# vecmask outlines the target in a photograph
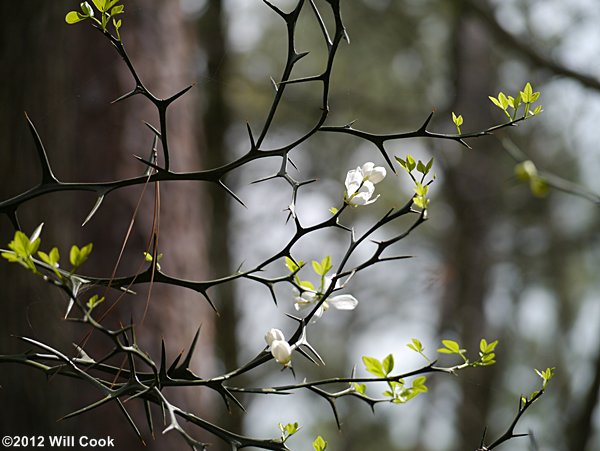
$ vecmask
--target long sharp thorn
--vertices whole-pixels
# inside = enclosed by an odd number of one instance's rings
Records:
[[[246,206],[242,200],[231,190],[220,180],[219,181],[220,186],[224,188],[233,198],[243,206],[246,207]]]
[[[195,334],[191,344],[188,352],[182,364],[183,367],[187,369],[189,366],[191,362],[192,357],[196,347],[199,336],[200,331],[202,326],[200,325],[197,330]]]
[[[59,182],[52,172],[51,168],[46,151],[44,147],[40,137],[33,123],[26,112],[25,117],[28,123],[29,128],[35,143],[36,148],[42,172],[42,184],[58,184]]]
[[[111,104],[115,104],[124,100],[131,97],[141,93],[141,91],[136,87],[131,91],[117,98],[110,102]]]
[[[194,84],[187,86],[187,87],[175,94],[169,98],[165,100],[166,105],[171,103],[177,99],[182,96],[195,86],[195,84]]]
[[[252,150],[256,149],[256,143],[253,135],[252,130],[249,123],[247,122],[246,124],[249,137],[251,145]],[[274,83],[273,79],[271,79],[273,82]]]
[[[421,132],[425,132],[434,114],[434,111],[432,111],[419,129],[418,131]]]
[[[160,138],[161,136],[161,134],[159,130],[154,127],[154,126],[149,123],[145,121],[144,122],[144,123],[154,134]]]
[[[101,205],[104,199],[105,194],[103,194],[99,196],[98,197],[95,204],[90,212],[85,219],[82,224],[82,227],[86,225],[92,218]]]

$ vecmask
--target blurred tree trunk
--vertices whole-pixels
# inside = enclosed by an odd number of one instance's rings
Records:
[[[501,203],[502,180],[497,169],[498,153],[493,151],[495,141],[487,139],[473,143],[476,150],[462,153],[444,169],[445,179],[444,192],[447,196],[448,204],[453,210],[454,222],[448,233],[447,246],[444,250],[447,282],[443,295],[440,331],[442,336],[451,336],[458,332],[460,343],[476,357],[480,338],[495,339],[484,316],[484,301],[490,287],[490,272],[493,262],[490,246],[490,233],[497,220],[497,214]],[[495,121],[481,106],[495,87],[495,68],[490,57],[490,41],[485,29],[457,1],[453,28],[455,101],[451,109],[464,117],[463,131],[484,129]],[[491,402],[491,389],[497,372],[494,366],[473,371],[459,378],[462,398],[455,422],[460,438],[454,450],[476,449],[485,429]]]
[[[134,81],[110,44],[86,23],[68,27],[64,20],[65,13],[78,5],[70,0],[40,3],[32,0],[0,5],[2,26],[0,33],[0,93],[3,107],[0,112],[2,137],[0,198],[5,199],[36,184],[39,176],[33,145],[21,113],[26,110],[38,128],[56,175],[63,181],[102,181],[138,175],[147,169],[133,158],[133,153],[147,158],[154,138],[142,121],[158,126],[158,115],[146,99],[135,97],[111,106],[110,101],[134,88]],[[100,410],[56,424],[56,419],[98,398],[100,394],[84,388],[82,384],[52,376],[48,385],[33,369],[5,365],[2,372],[0,398],[4,411],[1,422],[3,433],[50,434],[111,434],[120,449],[178,449],[182,442],[175,432],[161,436],[162,420],[159,412],[155,417],[157,443],[150,438],[143,416],[138,416],[138,425],[149,446],[143,447],[116,406],[105,406]],[[110,276],[143,187],[121,190],[108,197],[94,218],[82,230],[79,226],[96,200],[88,194],[52,194],[26,204],[19,210],[22,228],[29,234],[41,221],[46,223],[42,237],[42,249],[57,244],[65,261],[69,245],[94,242],[94,252],[83,273]],[[177,0],[126,3],[121,33],[129,54],[147,87],[159,97],[169,96],[193,82],[194,30],[183,18]],[[197,328],[203,324],[199,349],[209,357],[196,359],[194,370],[200,374],[211,372],[213,313],[197,293],[166,286],[154,286],[145,318],[147,287],[135,287],[139,295],[125,297],[107,320],[112,327],[133,317],[141,347],[159,361],[160,336],[165,339],[169,361],[189,345]],[[0,283],[2,287],[0,353],[18,353],[27,348],[10,335],[26,335],[44,341],[68,353],[85,334],[83,329],[61,321],[66,303],[55,291],[15,265],[0,264]],[[161,185],[161,222],[158,248],[165,256],[161,263],[166,273],[200,280],[207,276],[206,234],[210,228],[209,218],[202,214],[207,202],[202,185],[192,182]],[[198,170],[201,162],[198,146],[199,130],[194,116],[196,97],[193,90],[169,108],[169,136],[174,170]],[[147,187],[117,276],[139,270],[151,232],[154,209],[154,186]],[[205,414],[211,410],[203,394],[196,391],[170,395],[182,408]],[[1,225],[3,248],[14,233],[7,219]],[[99,335],[90,342],[91,350],[102,348]],[[117,299],[111,292],[106,306]],[[126,406],[138,414],[133,401]],[[213,436],[199,439],[215,441]]]
[[[202,156],[208,167],[219,167],[227,163],[229,154],[226,143],[226,133],[231,124],[231,112],[227,103],[225,78],[227,80],[229,69],[229,59],[227,49],[227,28],[224,8],[222,0],[209,0],[202,16],[198,22],[200,44],[205,54],[207,66],[207,86],[204,92],[205,98],[201,104],[204,129],[205,151]],[[211,277],[221,277],[232,272],[230,241],[231,237],[229,233],[230,199],[224,190],[211,187],[212,221],[223,226],[211,228],[209,253],[211,264]],[[225,369],[229,371],[238,367],[239,346],[237,339],[237,329],[239,314],[232,284],[219,285],[217,293],[219,316],[215,324],[216,334],[219,338],[216,350]],[[238,433],[242,433],[242,412],[234,406],[230,413],[224,413],[223,427]]]

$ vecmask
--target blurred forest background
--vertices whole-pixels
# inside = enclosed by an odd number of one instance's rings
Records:
[[[392,155],[435,159],[429,221],[398,246],[399,252],[417,257],[372,268],[354,279],[348,290],[361,301],[354,313],[330,312],[311,330],[311,339],[328,365],[316,369],[298,360],[297,379],[348,375],[363,355],[395,355],[398,369],[409,370],[423,363],[404,346],[416,336],[433,356],[440,338],[454,338],[475,354],[481,337],[500,340],[496,366],[463,372],[458,377],[430,376],[430,392],[401,406],[379,406],[374,416],[366,405],[350,398],[341,401],[342,433],[337,432],[329,407],[311,394],[243,399],[249,411],[226,415],[219,399],[192,390],[181,396],[184,405],[235,431],[267,437],[278,436],[277,424],[298,421],[304,429],[288,443],[294,449],[310,449],[310,441],[320,432],[333,450],[446,451],[476,450],[486,426],[488,439],[503,432],[515,416],[519,395],[538,389],[539,381],[532,368],[558,368],[547,395],[526,414],[517,431],[533,433],[534,439],[518,438],[503,447],[512,450],[594,451],[600,448],[600,277],[599,205],[588,198],[554,190],[539,199],[513,177],[515,161],[506,150],[516,147],[542,170],[600,193],[600,156],[595,128],[600,112],[600,9],[594,0],[356,0],[342,4],[350,45],[343,45],[335,64],[328,125],[343,125],[356,119],[355,128],[380,134],[417,129],[433,109],[432,130],[452,133],[451,111],[464,116],[464,132],[479,130],[506,120],[487,98],[501,91],[515,95],[528,81],[540,92],[543,115],[492,136],[469,141],[472,151],[447,141],[404,140],[388,146]],[[30,188],[38,179],[33,143],[22,115],[26,110],[38,128],[58,177],[64,181],[107,180],[141,174],[146,169],[130,155],[148,155],[153,138],[141,121],[158,122],[141,98],[109,106],[109,102],[133,88],[132,80],[110,45],[88,25],[66,26],[64,15],[79,3],[65,0],[0,3],[0,135],[4,137],[0,154],[0,198],[5,199]],[[238,0],[127,0],[122,35],[128,51],[150,89],[165,97],[194,82],[196,88],[174,105],[170,125],[174,170],[196,170],[221,165],[248,150],[246,123],[260,129],[274,93],[270,77],[277,80],[285,62],[285,26],[263,2]],[[161,264],[172,274],[197,280],[222,276],[267,257],[287,241],[292,226],[285,226],[290,193],[276,182],[248,184],[278,169],[279,161],[261,161],[231,174],[226,181],[249,208],[195,183],[162,184]],[[293,312],[292,292],[278,291],[279,309],[264,288],[244,281],[215,293],[218,318],[195,293],[155,286],[141,337],[145,346],[155,352],[163,335],[172,356],[189,343],[199,323],[203,324],[195,371],[210,377],[254,357],[268,327],[293,328],[282,312]],[[57,424],[56,419],[99,396],[84,386],[34,373],[31,369],[5,365],[0,377],[1,433],[113,435],[119,449],[143,449],[114,406]],[[93,241],[96,247],[86,271],[109,277],[142,189],[109,198],[89,225],[78,227],[95,201],[91,196],[57,193],[27,204],[19,216],[27,234],[44,221],[43,243],[62,246]],[[61,321],[65,300],[16,266],[0,264],[0,353],[11,354],[25,349],[13,335],[28,335],[67,350],[83,331]],[[375,148],[345,135],[319,133],[291,154],[302,179],[319,178],[299,192],[298,213],[304,224],[325,218],[342,197],[345,172],[367,161],[385,164]],[[288,143],[308,129],[319,114],[319,90],[303,85],[289,89],[266,147]],[[378,203],[351,213],[348,221],[360,230],[391,207],[402,205],[412,195],[409,180],[401,174],[386,185]],[[323,69],[325,49],[308,7],[300,23],[298,50],[311,52],[298,66],[297,76],[312,75]],[[153,205],[151,189],[144,196],[119,275],[136,271],[149,236]],[[338,254],[346,236],[324,233],[321,240],[303,242],[297,258],[308,261]],[[252,387],[290,379],[267,365],[244,382]],[[120,315],[141,318],[146,298],[143,294],[119,303]],[[171,434],[148,441],[147,449],[181,449],[181,438]],[[9,241],[14,231],[5,218],[0,225],[2,244]],[[295,1],[276,1],[281,8],[291,8]],[[326,12],[326,1],[314,2]]]

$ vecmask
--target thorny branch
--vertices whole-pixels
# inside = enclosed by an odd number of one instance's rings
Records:
[[[336,421],[340,425],[335,400],[344,397],[355,397],[372,407],[391,400],[373,398],[356,390],[354,384],[383,382],[397,383],[405,378],[432,373],[452,373],[467,366],[439,367],[432,362],[421,368],[401,374],[372,377],[339,377],[272,387],[252,388],[230,385],[235,378],[273,359],[266,347],[245,364],[222,375],[207,379],[194,374],[189,368],[198,340],[199,328],[185,356],[181,352],[169,364],[163,340],[160,358],[156,362],[138,346],[133,321],[118,329],[107,329],[81,301],[82,294],[93,286],[105,286],[131,293],[134,285],[160,283],[183,287],[199,292],[216,311],[209,294],[211,288],[240,279],[247,279],[265,286],[277,304],[274,287],[278,284],[286,284],[303,291],[295,279],[296,272],[277,277],[266,277],[260,273],[273,263],[280,264],[286,257],[293,260],[294,246],[305,236],[323,229],[336,228],[349,234],[348,244],[330,284],[308,314],[302,318],[290,317],[299,324],[288,341],[302,355],[317,365],[322,360],[307,338],[307,331],[318,311],[336,290],[336,283],[378,263],[407,258],[409,256],[383,256],[384,251],[404,238],[426,220],[426,209],[416,210],[412,198],[402,208],[390,210],[362,235],[356,237],[353,229],[341,223],[342,214],[350,206],[346,201],[327,220],[305,227],[294,210],[299,189],[314,180],[297,181],[288,174],[288,153],[319,132],[347,133],[376,145],[392,171],[394,167],[384,146],[387,141],[417,137],[455,141],[469,148],[466,140],[489,135],[498,129],[514,126],[526,116],[477,132],[452,135],[428,131],[433,112],[416,131],[380,135],[354,129],[351,124],[342,127],[325,125],[329,111],[329,93],[335,58],[342,41],[350,42],[343,23],[339,0],[326,0],[326,5],[333,19],[330,25],[326,23],[316,0],[299,0],[291,12],[285,12],[271,2],[263,0],[285,23],[287,28],[287,56],[279,81],[274,82],[275,94],[261,130],[256,136],[248,124],[249,146],[247,153],[223,166],[195,172],[173,172],[170,163],[177,150],[169,147],[167,120],[168,107],[193,87],[189,86],[165,99],[160,99],[147,89],[129,57],[117,29],[116,36],[96,23],[92,23],[109,41],[126,65],[134,81],[133,89],[112,102],[117,103],[139,94],[149,100],[159,113],[159,126],[147,125],[154,138],[153,153],[159,141],[162,152],[162,166],[152,155],[148,160],[135,156],[145,165],[144,172],[136,177],[108,182],[86,183],[61,181],[54,175],[48,155],[31,119],[26,118],[36,149],[42,176],[38,185],[12,198],[0,202],[0,212],[10,219],[15,229],[20,230],[17,212],[21,205],[46,194],[65,191],[91,191],[97,195],[96,202],[83,224],[91,220],[109,193],[129,186],[180,181],[198,181],[216,184],[243,205],[243,201],[223,183],[224,176],[255,160],[276,157],[282,159],[278,173],[255,182],[281,178],[291,187],[290,215],[296,229],[287,243],[277,252],[255,266],[218,279],[202,281],[187,280],[167,274],[158,267],[155,245],[150,265],[138,274],[122,277],[99,278],[66,271],[32,258],[36,270],[45,274],[45,279],[65,292],[78,313],[67,316],[67,320],[80,323],[99,333],[111,343],[112,349],[98,360],[90,357],[82,346],[76,346],[77,356],[71,357],[49,345],[29,337],[19,337],[22,341],[41,352],[28,351],[17,355],[0,355],[0,363],[22,364],[52,375],[74,378],[91,384],[102,395],[99,400],[67,415],[63,419],[78,415],[110,402],[115,402],[142,443],[143,438],[136,422],[127,411],[124,401],[137,399],[145,405],[147,426],[154,435],[154,424],[149,406],[154,403],[165,411],[166,431],[176,430],[193,450],[206,450],[207,444],[195,440],[179,422],[181,418],[215,435],[230,445],[233,450],[249,447],[276,450],[288,450],[284,440],[246,437],[224,429],[172,404],[163,392],[165,387],[202,386],[219,393],[227,406],[244,407],[234,394],[288,394],[296,390],[309,390],[326,400],[332,408]],[[319,82],[321,86],[321,111],[310,130],[295,140],[279,148],[264,149],[263,144],[270,131],[288,85]],[[322,73],[302,78],[293,78],[294,67],[309,53],[296,51],[297,26],[300,14],[306,6],[310,8],[327,49],[326,65]],[[416,217],[408,229],[382,241],[372,241],[377,245],[371,256],[350,267],[349,260],[358,248],[384,226],[408,215]],[[508,431],[485,450],[490,450],[515,436],[514,427],[524,412],[541,393],[523,404]],[[330,392],[323,387],[344,385],[342,390]],[[111,363],[117,357],[124,359],[121,365]]]

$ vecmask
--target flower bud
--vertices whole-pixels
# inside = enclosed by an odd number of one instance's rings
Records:
[[[281,330],[273,328],[270,328],[265,335],[265,340],[269,346],[270,348],[275,340],[285,341],[285,339],[284,335]]]
[[[292,349],[288,342],[284,340],[274,340],[271,344],[271,352],[275,360],[279,363],[287,366],[290,364],[291,360]]]

